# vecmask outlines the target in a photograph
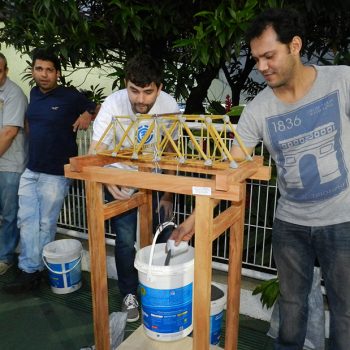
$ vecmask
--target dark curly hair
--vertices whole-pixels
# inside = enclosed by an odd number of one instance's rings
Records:
[[[126,63],[125,70],[125,78],[126,82],[129,81],[136,85],[140,87],[144,87],[154,82],[159,89],[163,79],[163,70],[160,61],[150,55],[146,54],[139,53],[133,57]]]
[[[246,42],[249,43],[254,39],[259,37],[264,31],[267,27],[271,26],[276,33],[279,41],[284,44],[289,44],[292,40],[294,36],[299,36],[304,43],[305,35],[305,29],[304,22],[302,17],[296,10],[292,9],[271,8],[266,10],[260,14],[255,18],[246,32]]]
[[[60,60],[53,50],[48,48],[37,48],[33,50],[32,55],[32,67],[34,67],[35,61],[38,60],[49,61],[53,63],[56,70],[61,72],[61,65]]]

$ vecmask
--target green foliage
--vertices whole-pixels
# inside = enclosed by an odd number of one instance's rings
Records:
[[[0,42],[6,45],[12,45],[23,54],[30,53],[35,46],[52,46],[60,55],[64,69],[77,67],[83,65],[87,67],[100,67],[107,64],[115,71],[111,74],[115,79],[113,87],[123,87],[123,76],[122,67],[126,59],[138,51],[149,51],[163,60],[166,68],[165,77],[165,90],[173,94],[175,98],[190,101],[186,106],[191,110],[190,103],[195,110],[206,98],[205,93],[198,94],[198,87],[207,91],[207,81],[200,80],[208,71],[208,67],[222,68],[232,91],[231,96],[234,104],[238,104],[241,91],[245,91],[250,100],[264,86],[251,80],[249,76],[254,64],[250,58],[250,52],[244,40],[244,32],[250,20],[264,8],[287,6],[296,8],[302,13],[307,14],[307,31],[309,39],[306,45],[307,58],[316,57],[322,64],[350,64],[350,36],[350,19],[348,2],[341,0],[328,1],[324,0],[291,0],[287,3],[282,0],[190,0],[151,0],[147,1],[131,0],[15,0],[2,2],[0,13],[0,21],[4,22],[0,30]]]
[[[244,108],[244,106],[240,105],[236,106],[233,106],[230,111],[226,113],[226,114],[230,116],[239,117],[241,114]]]
[[[242,112],[245,106],[241,105],[231,107],[230,111],[226,112],[225,108],[220,101],[218,101],[212,100],[214,101],[210,101],[209,106],[207,109],[208,113],[215,115],[227,115],[231,117],[231,119],[230,117],[232,123],[237,123]]]
[[[268,307],[266,308],[271,308],[275,302],[279,294],[279,283],[278,278],[274,278],[263,282],[254,289],[252,293],[254,295],[261,294],[260,299],[262,303],[262,305]]]
[[[91,85],[89,90],[80,90],[88,99],[96,103],[97,104],[101,104],[104,100],[106,97],[106,95],[104,93],[104,89],[98,84],[96,85]]]
[[[115,80],[112,88],[123,87],[123,73],[122,69],[126,59],[140,51],[147,51],[164,60],[166,68],[165,81],[165,90],[173,94],[175,98],[187,99],[190,89],[195,85],[195,72],[203,69],[200,64],[193,64],[190,59],[192,54],[190,48],[174,49],[174,41],[181,37],[187,37],[192,30],[194,14],[205,8],[215,8],[220,1],[216,0],[192,1],[182,0],[175,2],[171,0],[141,2],[137,0],[98,0],[67,0],[63,1],[49,0],[15,0],[5,3],[0,12],[0,20],[5,24],[0,29],[0,41],[7,45],[12,45],[23,54],[30,54],[34,47],[47,46],[52,47],[59,53],[64,70],[70,67],[75,68],[82,64],[88,67],[99,67],[108,63],[113,70],[112,76]]]
[[[225,115],[226,113],[224,105],[223,107],[220,101],[217,101],[213,100],[212,102],[211,100],[207,109],[208,113],[215,115]]]
[[[186,47],[190,46],[192,49],[191,61],[195,63],[198,59],[204,66],[209,65],[217,65],[230,60],[232,54],[240,52],[240,47],[243,35],[248,23],[256,13],[255,8],[259,2],[256,0],[248,0],[244,2],[242,7],[238,9],[237,2],[227,1],[223,0],[213,11],[201,11],[195,14],[194,18],[198,24],[193,25],[194,33],[187,38],[177,40],[174,47]]]
[[[317,60],[318,63],[326,65],[333,64],[350,64],[350,58],[349,54],[350,48],[350,7],[348,1],[338,0],[329,1],[327,0],[306,0],[300,3],[295,2],[294,7],[303,13],[307,13],[305,52],[308,59]]]
[[[239,105],[231,107],[230,112],[229,110],[226,114],[229,116],[232,123],[237,124],[241,115],[242,111],[243,111],[244,107],[243,105]]]

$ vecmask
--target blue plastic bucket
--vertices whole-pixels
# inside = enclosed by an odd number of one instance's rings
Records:
[[[190,334],[193,328],[192,321],[192,303],[194,272],[194,248],[186,245],[186,249],[177,252],[177,254],[170,259],[169,264],[165,265],[167,255],[165,243],[160,244],[156,244],[157,239],[162,230],[168,226],[176,226],[172,221],[168,221],[159,226],[154,236],[152,244],[139,250],[136,255],[134,265],[138,272],[141,295],[141,303],[143,326],[146,335],[153,339],[163,341],[174,341],[185,337]]]
[[[81,287],[81,270],[82,246],[80,241],[73,239],[62,239],[51,242],[44,246],[42,259],[49,272],[49,280],[52,291],[57,294],[63,294],[70,293],[77,290]]]
[[[153,339],[163,341],[174,341],[185,337],[190,334],[193,328],[192,321],[192,302],[194,270],[194,249],[190,246],[187,251],[172,258],[169,265],[165,267],[164,262],[166,257],[165,248],[165,244],[156,244],[154,250],[152,266],[149,266],[149,262],[152,246],[148,246],[138,251],[135,260],[135,266],[138,271],[141,295],[141,302],[143,325],[146,335]]]
[[[138,276],[140,285],[141,303],[143,326],[146,335],[155,340],[166,341],[174,341],[185,337],[191,333],[193,328],[192,320],[193,308],[194,252],[194,247],[186,245],[182,246],[170,260],[169,265],[165,265],[167,256],[165,243],[159,244],[155,243],[160,232],[166,227],[170,225],[177,226],[172,222],[166,222],[160,226],[154,236],[152,244],[139,250],[136,255],[134,265],[138,272]],[[216,345],[220,340],[224,306],[226,302],[226,294],[218,284],[212,282],[211,289],[210,334],[210,343]]]
[[[211,288],[211,299],[210,322],[210,343],[214,345],[219,344],[221,336],[223,313],[226,302],[226,295],[223,289],[216,283],[212,283]]]

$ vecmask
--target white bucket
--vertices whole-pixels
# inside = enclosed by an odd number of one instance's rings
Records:
[[[223,313],[226,302],[226,295],[224,290],[216,283],[212,283],[211,288],[211,300],[210,323],[210,344],[216,345],[220,343],[222,325]]]
[[[66,294],[78,290],[81,286],[81,270],[82,246],[80,241],[73,239],[62,239],[51,242],[44,246],[42,258],[45,265],[49,271],[49,280],[52,291],[57,294]]]
[[[140,285],[143,325],[146,334],[152,339],[164,341],[174,341],[185,337],[191,333],[193,327],[192,322],[192,303],[194,268],[194,249],[191,247],[185,252],[176,256],[172,257],[168,266],[164,266],[166,255],[165,249],[166,243],[155,244],[152,266],[149,269],[149,260],[152,246],[148,246],[138,251],[135,260],[135,266],[138,271]]]
[[[160,232],[158,229],[154,237],[152,245],[141,249],[137,252],[134,265],[138,272],[139,281],[140,285],[143,326],[146,335],[155,340],[166,341],[173,341],[184,338],[191,333],[193,328],[192,319],[193,282],[194,278],[194,248],[190,246],[185,250],[179,254],[172,257],[166,267],[164,264],[167,256],[165,243],[159,244],[155,244],[157,238]],[[210,343],[216,345],[220,340],[224,306],[226,302],[226,296],[224,291],[216,284],[212,282],[211,291],[210,330]],[[162,225],[162,229],[173,223],[169,222]]]
[[[134,265],[138,272],[140,286],[143,327],[146,335],[155,340],[166,341],[174,341],[185,337],[190,334],[193,328],[192,321],[192,302],[194,271],[194,248],[190,247],[180,254],[173,256],[170,260],[169,264],[165,266],[165,260],[167,255],[165,243],[155,244],[159,234],[166,227],[170,225],[176,226],[173,222],[166,222],[161,225],[155,234],[152,245],[142,248],[137,252]]]

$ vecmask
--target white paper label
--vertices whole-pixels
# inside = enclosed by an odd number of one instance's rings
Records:
[[[203,187],[193,186],[192,189],[192,194],[195,195],[203,195],[210,196],[211,194],[211,188],[209,187]]]

